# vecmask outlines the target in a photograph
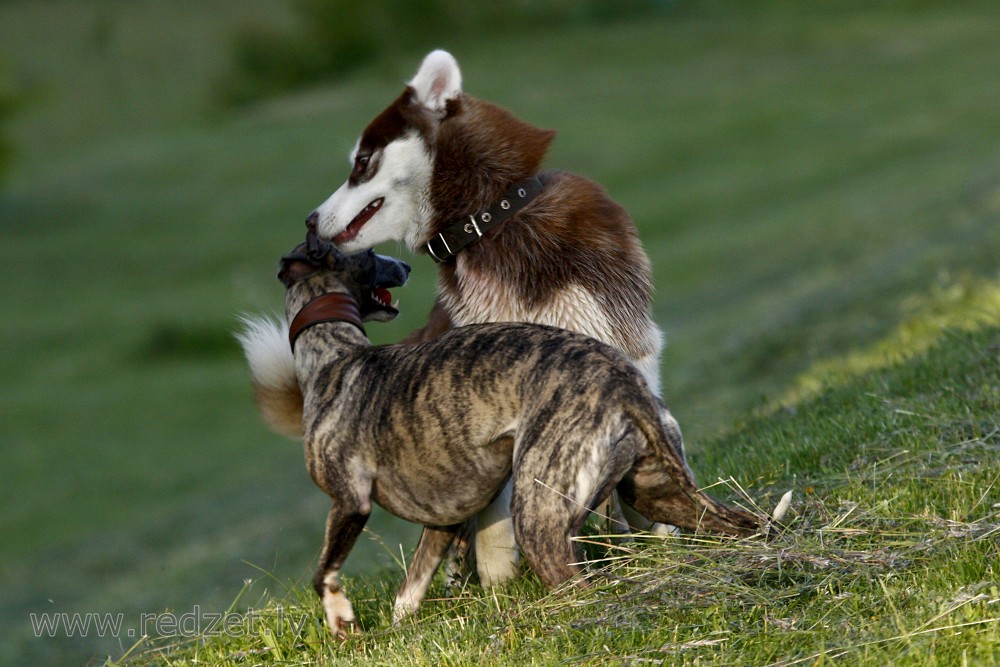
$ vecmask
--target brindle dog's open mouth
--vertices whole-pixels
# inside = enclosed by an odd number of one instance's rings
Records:
[[[372,299],[384,307],[393,307],[391,293],[386,289],[382,287],[374,287],[370,295]]]
[[[390,319],[395,317],[399,314],[398,307],[398,301],[392,304],[392,295],[385,286],[372,285],[367,297],[362,297],[362,302],[360,305],[361,312],[369,316],[376,311],[381,311],[387,315]],[[386,285],[390,287],[400,286],[398,285]],[[366,252],[374,253],[374,251],[370,250]]]
[[[350,256],[341,254],[333,244],[323,240],[313,233],[309,233],[305,242],[283,257],[279,277],[288,286],[292,280],[290,266],[297,262],[306,264],[318,270],[324,267],[332,268],[336,265],[355,267],[349,271],[358,300],[358,305],[363,319],[373,318],[385,321],[395,318],[399,313],[397,303],[393,303],[389,288],[400,287],[406,282],[411,268],[405,262],[378,255],[371,249]]]
[[[346,229],[339,234],[333,239],[334,243],[339,244],[345,243],[354,239],[363,227],[381,208],[384,203],[384,197],[379,197],[371,202],[358,213],[348,225]]]

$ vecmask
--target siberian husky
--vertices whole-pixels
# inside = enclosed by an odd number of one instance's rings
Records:
[[[492,322],[523,322],[550,325],[586,334],[622,350],[643,374],[651,390],[658,395],[662,334],[651,317],[652,284],[649,263],[629,214],[597,184],[573,173],[541,170],[541,164],[555,133],[532,126],[499,107],[463,93],[459,65],[447,51],[430,52],[402,94],[366,127],[350,156],[352,170],[347,181],[309,216],[306,226],[348,253],[391,240],[404,241],[412,250],[429,254],[439,265],[438,298],[427,325],[407,338],[407,343],[428,340],[455,326]],[[508,505],[510,486],[479,516],[475,550],[480,578],[485,585],[502,581],[516,574],[517,555]],[[651,528],[650,522],[624,508],[633,527]]]

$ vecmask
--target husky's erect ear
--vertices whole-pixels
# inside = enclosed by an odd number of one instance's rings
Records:
[[[435,50],[425,57],[416,75],[409,84],[415,90],[417,101],[433,112],[441,113],[445,111],[448,101],[457,98],[461,91],[461,73],[456,60],[451,54],[443,50]]]

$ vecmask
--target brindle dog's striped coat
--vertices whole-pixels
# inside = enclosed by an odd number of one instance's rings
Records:
[[[372,347],[359,327],[346,322],[326,322],[304,330],[295,342],[294,369],[305,398],[303,421],[308,469],[313,479],[333,500],[326,531],[326,543],[314,584],[323,601],[331,631],[341,636],[354,621],[353,612],[337,581],[341,566],[368,518],[373,501],[399,517],[427,526],[396,599],[396,618],[415,611],[460,524],[489,503],[511,475],[513,483],[512,513],[517,540],[526,558],[546,586],[556,586],[577,574],[579,558],[573,539],[590,510],[616,489],[628,503],[651,519],[687,529],[746,536],[758,530],[758,516],[720,503],[699,490],[683,458],[681,437],[676,421],[650,390],[644,378],[621,352],[590,337],[550,327],[524,324],[484,324],[458,328],[424,344]],[[348,292],[361,299],[370,291],[365,276],[351,275],[350,259],[330,251],[323,270],[285,265],[286,313],[290,320],[311,300],[327,292]],[[254,374],[257,386],[267,381]]]

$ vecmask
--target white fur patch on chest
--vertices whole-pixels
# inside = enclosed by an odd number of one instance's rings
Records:
[[[547,301],[535,307],[527,307],[512,289],[503,282],[477,272],[463,270],[461,259],[456,277],[461,291],[472,298],[454,299],[443,289],[439,289],[454,323],[459,326],[477,323],[506,322],[524,322],[548,325],[579,332],[621,348],[623,344],[596,298],[579,285],[568,285]]]
[[[460,253],[456,273],[459,295],[439,284],[438,292],[455,325],[460,326],[479,323],[506,322],[523,322],[553,326],[585,334],[626,352],[643,375],[654,394],[659,395],[659,359],[663,344],[662,333],[651,320],[636,322],[630,327],[617,327],[596,297],[582,286],[573,284],[567,285],[546,302],[533,307],[526,306],[520,299],[516,291],[501,279],[467,268]]]

